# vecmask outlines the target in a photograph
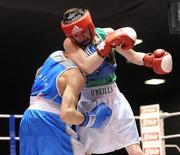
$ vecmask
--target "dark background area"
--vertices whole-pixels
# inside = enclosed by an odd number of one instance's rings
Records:
[[[55,0],[51,1],[45,0],[41,0],[37,1],[33,0],[18,0],[14,1],[10,0],[0,0],[0,44],[1,54],[0,58],[1,68],[1,94],[0,114],[22,114],[28,106],[30,92],[36,70],[40,66],[50,53],[56,50],[63,49],[62,44],[65,37],[59,27],[59,23],[62,17],[64,11],[72,7],[80,7],[89,9],[92,15],[94,22],[97,27],[111,27],[115,29],[126,26],[130,26],[136,30],[139,39],[143,39],[143,43],[134,47],[135,51],[152,52],[157,48],[161,48],[165,49],[171,53],[173,58],[173,69],[171,73],[167,75],[157,75],[150,69],[143,67],[130,64],[121,56],[117,54],[117,62],[118,66],[117,73],[118,78],[117,82],[120,89],[127,98],[131,105],[135,115],[139,115],[139,106],[159,103],[161,108],[165,112],[176,112],[180,111],[180,60],[180,34],[170,34],[169,29],[168,10],[167,1],[163,0],[113,0],[109,1],[93,0],[75,0],[71,1],[65,0]],[[178,116],[165,119],[165,131],[166,135],[179,134],[180,128],[180,118]],[[153,78],[162,78],[166,80],[165,84],[154,86],[145,85],[144,81]],[[8,120],[0,119],[0,136],[8,136]],[[9,142],[5,141],[0,141],[0,155],[9,155]],[[174,138],[166,141],[167,144],[176,144],[180,145],[180,138]],[[178,155],[179,153],[174,149],[167,149],[167,155]],[[113,155],[120,154],[126,154],[125,150],[120,150],[109,154]],[[17,124],[20,122],[17,119]],[[18,137],[18,130],[16,134]]]

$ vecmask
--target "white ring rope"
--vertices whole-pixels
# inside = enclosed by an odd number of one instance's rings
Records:
[[[10,118],[10,114],[0,114],[0,118]],[[15,114],[14,117],[17,118],[22,118],[23,115]]]
[[[172,113],[165,112],[161,114],[160,113],[160,118],[164,119],[169,117],[176,116],[180,115],[180,112],[176,112]]]
[[[160,118],[163,119],[170,117],[176,116],[180,115],[180,112],[175,112],[171,113],[167,112],[164,112],[160,114]],[[140,116],[135,116],[135,119],[138,119],[136,120],[140,119]]]
[[[162,137],[162,140],[167,139],[176,138],[180,137],[180,134],[176,134],[172,135],[167,135]]]
[[[166,144],[165,147],[170,148],[175,148],[179,151],[177,152],[180,152],[180,147],[178,145],[174,144]]]
[[[171,113],[166,112],[162,113],[161,112],[160,117],[161,119],[165,119],[166,118],[180,115],[180,112],[175,112]],[[180,137],[180,134],[176,134],[172,135],[167,135],[162,137],[162,140],[174,138],[176,138]],[[10,118],[10,114],[0,114],[0,118]],[[0,140],[10,140],[10,137],[0,137]],[[22,118],[23,115],[19,114],[15,114],[14,117],[17,118]],[[140,119],[140,116],[135,116],[135,119]],[[15,137],[16,140],[19,140],[19,137]]]
[[[10,137],[0,137],[0,140],[10,140]],[[19,137],[15,137],[15,140],[19,140]]]
[[[161,114],[160,113],[160,117],[163,119],[169,117],[176,116],[180,115],[180,112],[176,112],[172,113],[165,112]],[[10,118],[10,114],[0,114],[0,118]],[[22,118],[23,115],[19,114],[15,114],[14,117],[17,118]],[[135,116],[135,119],[140,119],[140,116]]]

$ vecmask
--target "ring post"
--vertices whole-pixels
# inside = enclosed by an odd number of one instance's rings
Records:
[[[160,119],[160,108],[159,104],[155,104],[153,105],[149,105],[141,106],[140,109],[140,123],[141,133],[142,147],[144,154],[145,155],[166,155],[164,146],[165,144],[163,139],[162,141],[162,139],[164,132],[164,125],[163,120]]]
[[[14,115],[10,115],[9,122],[9,129],[10,143],[10,155],[16,155],[16,146],[15,131],[15,119]]]

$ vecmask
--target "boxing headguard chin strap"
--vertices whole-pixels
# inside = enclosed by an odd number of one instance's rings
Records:
[[[91,29],[90,30],[92,39],[94,38],[95,34],[95,27],[93,23],[92,18],[89,11],[87,9],[86,11],[83,15],[82,17],[81,17],[77,20],[69,24],[65,24],[62,20],[61,25],[61,27],[66,36],[70,38],[71,40],[75,40],[72,37],[72,35],[79,34],[85,30],[87,28]]]

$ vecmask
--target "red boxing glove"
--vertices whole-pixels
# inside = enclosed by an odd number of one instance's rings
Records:
[[[114,35],[114,39],[111,41],[109,41],[112,46],[117,46],[121,45],[121,48],[124,50],[128,50],[134,47],[136,39],[137,39],[137,35],[134,29],[129,27],[123,27],[125,28],[121,28],[116,30]]]
[[[128,27],[124,27],[126,28],[121,28],[107,35],[106,38],[105,42],[101,42],[96,48],[98,53],[99,53],[100,56],[104,57],[108,55],[111,51],[113,47],[121,45],[121,48],[124,50],[128,50],[134,47],[135,42],[137,37],[136,33],[133,28]]]
[[[172,70],[172,57],[170,53],[162,49],[156,49],[153,53],[149,53],[145,55],[143,59],[144,63],[144,66],[148,67],[153,68],[154,72],[158,74],[167,74],[171,72]]]

